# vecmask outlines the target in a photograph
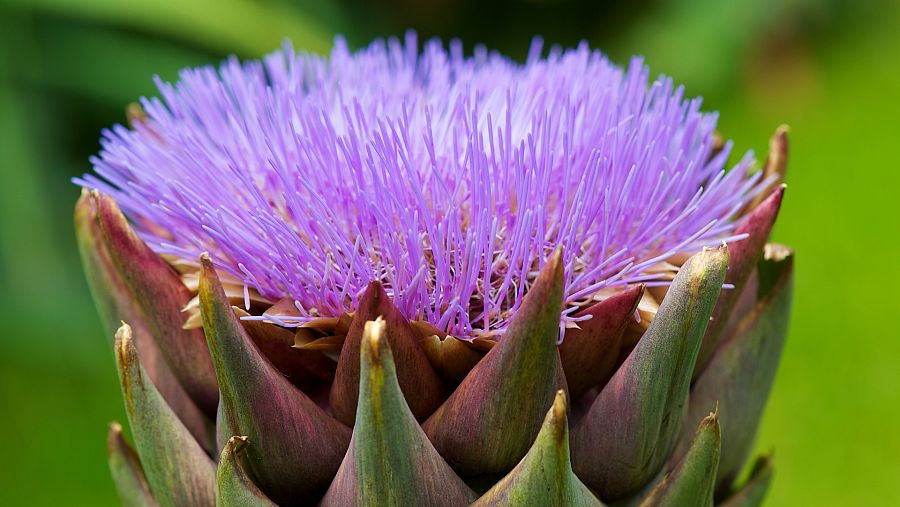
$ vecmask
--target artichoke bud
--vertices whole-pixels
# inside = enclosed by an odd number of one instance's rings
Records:
[[[230,60],[220,68],[184,72],[177,86],[160,83],[161,96],[128,109],[129,125],[106,130],[94,172],[74,181],[85,189],[75,208],[75,231],[87,278],[113,346],[134,447],[113,423],[108,440],[110,470],[123,504],[136,506],[411,505],[419,506],[512,505],[528,507],[694,505],[757,506],[771,483],[772,460],[763,457],[745,483],[735,482],[750,452],[784,344],[792,295],[793,255],[789,248],[767,242],[783,201],[787,128],[778,128],[764,169],[758,172],[751,152],[731,163],[733,144],[715,134],[716,120],[665,76],[654,80],[639,58],[621,69],[586,45],[544,56],[538,43],[525,64],[477,51],[472,58],[430,42],[421,53],[412,32],[404,43],[392,40],[353,54],[340,39],[327,61],[285,48],[256,65]]]

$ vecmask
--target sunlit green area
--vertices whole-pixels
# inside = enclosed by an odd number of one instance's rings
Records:
[[[253,58],[277,47],[286,37],[308,51],[327,52],[334,34],[343,33],[354,47],[413,26],[424,36],[461,37],[468,48],[478,42],[522,58],[534,33],[542,34],[547,42],[573,45],[585,38],[620,62],[642,53],[654,71],[673,75],[693,95],[704,95],[707,109],[721,111],[720,129],[743,150],[752,149],[764,159],[769,135],[782,122],[792,126],[787,198],[774,236],[797,249],[797,290],[790,336],[758,443],[761,452],[775,451],[776,476],[768,505],[900,505],[900,339],[892,297],[900,282],[900,6],[893,1],[791,0],[587,2],[558,0],[436,1],[425,7],[412,0],[289,2],[270,0],[155,0],[139,2],[104,0],[0,0],[0,303],[0,413],[3,423],[4,458],[0,461],[0,505],[104,505],[116,503],[105,455],[106,424],[124,418],[109,339],[103,335],[82,275],[71,224],[71,212],[79,191],[68,179],[89,169],[88,157],[98,151],[99,130],[123,120],[126,103],[153,92],[152,75],[173,79],[180,67],[217,62],[229,54]]]

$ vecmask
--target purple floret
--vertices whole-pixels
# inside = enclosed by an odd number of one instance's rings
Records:
[[[750,152],[728,171],[725,166],[732,144],[715,153],[716,114],[700,113],[701,99],[687,99],[668,77],[649,80],[649,71],[637,57],[624,70],[584,44],[569,50],[552,49],[545,58],[537,41],[524,65],[478,47],[468,58],[457,41],[445,48],[433,40],[420,49],[412,33],[404,41],[378,41],[354,54],[339,38],[329,58],[295,53],[290,45],[258,62],[227,61],[219,68],[185,69],[176,84],[157,82],[162,97],[141,100],[148,117],[131,129],[118,125],[104,132],[101,154],[91,159],[95,170],[75,183],[111,194],[153,250],[191,260],[208,250],[217,265],[268,298],[292,297],[301,315],[290,324],[352,311],[369,281],[380,280],[406,317],[423,320],[462,338],[502,331],[545,260],[562,245],[566,270],[566,325],[577,308],[604,291],[636,282],[666,283],[647,269],[672,255],[735,239],[733,217],[764,187]]]

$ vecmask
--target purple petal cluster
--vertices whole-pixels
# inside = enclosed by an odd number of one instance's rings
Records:
[[[462,338],[502,331],[543,264],[558,246],[563,248],[566,276],[564,326],[579,307],[605,291],[634,282],[667,283],[647,269],[675,254],[734,239],[734,216],[764,187],[750,153],[726,171],[731,144],[717,152],[714,137],[717,115],[700,112],[700,99],[690,99],[667,77],[653,79],[639,58],[623,70],[584,44],[572,50],[551,49],[545,57],[538,40],[524,65],[479,47],[468,57],[459,42],[429,41],[421,49],[412,33],[404,40],[379,41],[355,53],[339,38],[329,58],[296,53],[289,45],[260,61],[229,60],[218,68],[185,69],[175,85],[157,80],[161,97],[141,100],[148,117],[130,129],[120,125],[104,132],[101,154],[93,159],[94,171],[75,182],[112,195],[155,251],[191,260],[208,250],[218,267],[270,299],[293,298],[300,317],[282,322],[289,325],[353,310],[369,281],[380,280],[406,317],[423,320]]]

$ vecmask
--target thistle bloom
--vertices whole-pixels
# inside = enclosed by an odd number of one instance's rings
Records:
[[[730,162],[732,146],[715,136],[716,119],[666,77],[653,79],[639,58],[623,70],[586,45],[545,54],[537,40],[523,65],[481,48],[465,57],[460,43],[427,42],[421,50],[410,34],[404,43],[392,39],[353,53],[339,39],[329,58],[296,53],[288,46],[260,61],[185,70],[176,84],[157,82],[161,95],[130,108],[130,124],[106,130],[93,172],[74,181],[86,189],[76,208],[76,232],[89,282],[110,335],[115,334],[116,361],[136,452],[113,424],[109,444],[111,469],[123,501],[145,505],[536,505],[602,505],[601,500],[650,505],[756,505],[768,485],[772,463],[763,457],[743,485],[735,482],[752,450],[756,428],[776,371],[788,320],[792,283],[792,251],[767,241],[783,196],[788,137],[779,128],[761,171],[750,153]]]
[[[669,78],[649,79],[649,70],[636,58],[625,71],[585,44],[574,50],[553,49],[545,59],[536,41],[524,66],[479,48],[467,59],[456,42],[446,51],[434,40],[419,53],[414,35],[405,42],[377,43],[353,55],[339,39],[329,59],[296,54],[289,46],[262,61],[186,70],[176,85],[158,82],[162,98],[141,101],[147,116],[130,130],[120,125],[104,133],[103,152],[93,160],[96,173],[76,182],[111,195],[136,225],[140,235],[156,252],[194,261],[207,250],[217,266],[271,302],[289,298],[295,307],[276,321],[287,325],[354,311],[369,281],[379,280],[406,318],[427,321],[440,330],[461,337],[502,333],[543,264],[556,248],[562,247],[566,275],[564,321],[571,322],[574,311],[608,291],[636,283],[665,284],[672,278],[660,264],[676,254],[735,240],[734,216],[768,184],[758,172],[749,175],[753,159],[749,153],[726,171],[732,143],[716,146],[716,116],[700,112],[700,99],[688,100]]]

